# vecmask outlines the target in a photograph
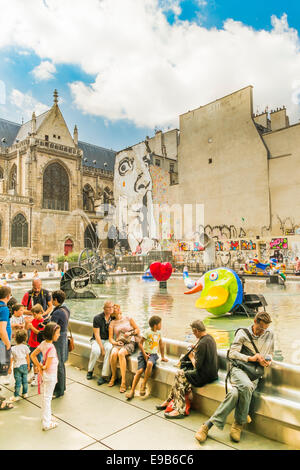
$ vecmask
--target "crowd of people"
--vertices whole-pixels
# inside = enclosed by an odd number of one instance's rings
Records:
[[[13,408],[15,402],[28,397],[28,384],[30,383],[32,387],[37,386],[42,392],[42,426],[44,430],[52,429],[57,426],[57,422],[51,417],[51,398],[59,398],[63,396],[66,389],[66,378],[65,363],[68,358],[68,327],[70,315],[70,311],[65,304],[65,293],[59,289],[51,293],[42,287],[42,281],[38,278],[32,280],[32,289],[25,293],[20,303],[11,295],[11,287],[7,286],[0,287],[0,375],[4,376],[3,385],[10,384],[12,372],[15,380],[15,387],[14,394],[9,400],[0,395],[0,410],[7,410]]]
[[[6,380],[13,373],[15,381],[14,395],[8,400],[0,395],[0,410],[7,410],[13,407],[15,401],[28,397],[28,385],[42,387],[42,426],[44,430],[54,429],[58,423],[51,417],[51,399],[64,396],[66,388],[66,375],[65,364],[68,358],[68,327],[70,311],[65,304],[65,294],[60,289],[51,293],[42,287],[41,279],[33,279],[32,289],[25,293],[20,304],[11,295],[11,288],[7,286],[0,287],[0,373]],[[141,331],[133,318],[122,313],[121,306],[110,301],[105,301],[102,312],[96,315],[93,320],[93,334],[90,340],[91,348],[86,379],[92,380],[97,360],[102,357],[103,361],[101,374],[97,381],[99,386],[106,383],[108,387],[113,387],[117,382],[117,366],[119,362],[121,381],[119,390],[129,401],[134,398],[138,383],[143,375],[139,396],[146,396],[147,383],[159,359],[166,363],[165,350],[161,334],[162,318],[156,315],[150,316],[146,330]],[[250,421],[249,412],[251,399],[261,376],[253,376],[251,366],[266,368],[270,366],[274,347],[274,336],[270,329],[271,317],[267,312],[258,312],[251,327],[237,330],[234,340],[228,352],[230,389],[216,411],[198,430],[195,437],[201,444],[205,441],[209,431],[214,424],[222,430],[230,411],[235,410],[234,421],[231,427],[230,436],[233,441],[239,442],[244,424]],[[165,419],[181,419],[188,415],[192,394],[192,387],[202,387],[218,379],[218,363],[217,346],[214,339],[207,331],[202,321],[196,320],[191,325],[192,332],[195,337],[195,343],[185,356],[180,359],[180,366],[175,375],[174,382],[166,399],[157,409],[164,410]],[[127,359],[137,350],[137,370],[133,378],[131,386],[127,391],[126,377]]]

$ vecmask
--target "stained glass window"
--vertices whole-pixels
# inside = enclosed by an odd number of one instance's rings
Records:
[[[14,247],[27,247],[28,245],[28,224],[26,218],[21,214],[17,214],[14,218],[12,222],[11,233],[11,246]]]
[[[43,208],[47,209],[67,211],[69,210],[69,179],[68,175],[66,171],[61,164],[57,163],[51,163],[46,169],[44,173],[43,180]]]

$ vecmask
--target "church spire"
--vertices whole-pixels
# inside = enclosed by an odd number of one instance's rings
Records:
[[[54,104],[57,105],[58,103],[58,93],[57,89],[55,89],[53,94],[54,100]]]
[[[73,135],[73,139],[76,146],[78,145],[78,129],[76,123],[75,125]]]

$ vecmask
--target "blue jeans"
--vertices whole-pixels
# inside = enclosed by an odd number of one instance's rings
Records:
[[[15,388],[14,396],[16,397],[20,395],[21,384],[23,387],[22,391],[24,396],[28,391],[28,368],[27,364],[22,364],[19,368],[14,368]]]
[[[66,378],[65,363],[68,359],[68,346],[67,331],[59,333],[61,334],[57,341],[53,343],[56,349],[57,354],[59,363],[58,364],[57,378],[57,382],[55,386],[54,393],[57,397],[63,395],[66,389]]]
[[[230,376],[230,381],[233,389],[229,390],[224,400],[217,409],[210,419],[213,424],[222,429],[226,423],[226,419],[230,412],[235,408],[235,413],[234,417],[236,422],[241,425],[246,423],[252,396],[258,384],[258,380],[251,381],[246,373],[237,367],[233,367]]]

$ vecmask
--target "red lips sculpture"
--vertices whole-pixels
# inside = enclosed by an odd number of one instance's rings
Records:
[[[164,263],[156,262],[155,262],[150,265],[150,271],[153,277],[158,281],[167,281],[170,277],[172,273],[172,265],[168,262]]]

